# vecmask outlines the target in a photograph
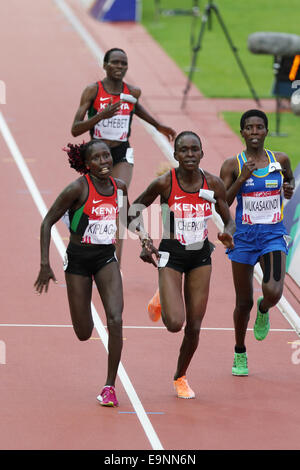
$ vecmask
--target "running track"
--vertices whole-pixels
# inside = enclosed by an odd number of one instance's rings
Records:
[[[97,295],[94,299],[95,330],[90,341],[80,344],[72,330],[68,310],[61,257],[68,235],[62,223],[57,224],[51,248],[51,262],[58,281],[57,285],[52,284],[47,295],[37,296],[33,289],[39,266],[39,229],[42,216],[58,194],[77,175],[69,168],[61,148],[70,141],[77,142],[70,134],[71,123],[84,86],[102,77],[100,53],[116,45],[125,48],[129,57],[128,81],[142,87],[144,104],[164,122],[177,130],[192,129],[201,135],[205,152],[204,168],[217,174],[224,158],[236,153],[242,145],[218,116],[222,103],[206,100],[192,87],[185,115],[179,111],[185,80],[183,75],[140,25],[116,25],[99,23],[87,16],[76,1],[45,0],[41,2],[11,0],[0,5],[0,36],[3,53],[0,79],[6,83],[6,104],[0,108],[0,145],[2,197],[0,203],[2,219],[0,347],[1,351],[0,426],[0,449],[52,449],[186,450],[197,449],[299,449],[300,420],[299,399],[299,345],[293,343],[300,337],[278,309],[272,310],[270,335],[262,344],[255,342],[252,331],[248,332],[249,378],[231,377],[234,340],[232,317],[234,299],[230,265],[221,246],[216,243],[210,298],[198,349],[189,371],[189,381],[197,396],[196,400],[179,400],[173,395],[172,380],[182,335],[169,334],[160,322],[154,325],[148,320],[145,307],[156,288],[157,277],[155,269],[139,260],[139,247],[136,241],[128,239],[124,247],[123,270],[125,299],[124,322],[124,348],[117,386],[120,408],[103,410],[95,401],[106,374],[106,334],[103,310]],[[170,147],[135,117],[131,142],[135,149],[136,161],[134,177],[129,198],[134,199],[155,176],[156,169],[170,156]],[[299,294],[290,281],[284,293],[293,314],[299,310]],[[217,227],[211,223],[210,240],[216,241]],[[70,10],[74,14],[79,23],[70,25]],[[240,102],[241,112],[255,103]],[[265,101],[264,109],[269,111],[273,105]],[[255,284],[255,297],[260,295],[259,285]],[[90,36],[81,36],[83,26]],[[65,5],[73,8],[62,11]]]

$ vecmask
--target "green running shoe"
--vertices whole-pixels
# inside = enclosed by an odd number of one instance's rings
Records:
[[[235,351],[234,356],[234,360],[232,370],[232,375],[239,376],[248,376],[248,374],[247,353],[246,352],[242,353],[236,353]]]
[[[270,329],[269,312],[264,313],[260,313],[259,306],[263,297],[260,297],[257,301],[257,315],[256,320],[254,326],[254,335],[256,339],[256,340],[260,341],[265,339]]]

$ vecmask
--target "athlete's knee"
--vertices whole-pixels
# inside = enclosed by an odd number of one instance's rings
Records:
[[[196,322],[198,323],[186,324],[184,332],[185,332],[185,336],[191,339],[196,339],[199,337],[201,326],[201,322]]]
[[[180,320],[172,318],[167,319],[169,320],[163,320],[166,327],[169,332],[176,333],[182,330],[183,324],[184,323]]]
[[[275,286],[271,289],[265,290],[264,294],[264,298],[270,305],[270,307],[272,307],[276,305],[279,301],[282,295],[282,290],[281,286]]]
[[[118,336],[122,334],[123,321],[122,318],[122,311],[121,314],[118,310],[118,312],[112,313],[110,315],[107,319],[107,326],[109,333],[109,334],[116,335]]]
[[[74,331],[77,337],[80,341],[87,341],[91,336],[93,329],[93,325],[87,325],[83,327],[78,327],[74,326]]]
[[[235,309],[237,313],[244,314],[249,314],[253,306],[254,302],[253,303],[253,298],[249,298],[245,299],[237,299],[236,302],[236,307]]]

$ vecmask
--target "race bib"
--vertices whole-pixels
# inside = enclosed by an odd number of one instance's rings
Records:
[[[108,119],[104,119],[97,123],[94,129],[94,137],[99,138],[116,141],[127,141],[127,138],[129,130],[130,119],[130,115],[115,115]]]
[[[66,252],[63,259],[63,268],[65,272],[68,266],[68,256]]]
[[[197,243],[203,241],[207,236],[208,231],[207,228],[206,220],[201,218],[202,219],[190,218],[175,218],[175,231],[177,240],[183,245],[187,245]]]
[[[273,162],[269,164],[269,173],[276,171],[281,171],[282,169],[280,162],[276,162],[278,161],[274,162]]]
[[[259,192],[247,193],[242,195],[243,206],[242,223],[245,224],[274,224],[279,222],[282,218],[281,207],[280,190],[275,190],[273,191],[263,192]]]
[[[158,267],[161,268],[166,266],[169,260],[170,254],[171,253],[167,252],[159,251],[160,257],[158,261]]]
[[[101,220],[89,220],[89,223],[82,238],[82,243],[93,244],[110,244],[115,243],[116,237],[115,237],[117,229],[116,220],[106,219]]]
[[[126,154],[126,158],[127,162],[133,165],[134,163],[134,149],[130,147],[128,149],[127,147]]]
[[[216,199],[214,197],[214,191],[213,191],[206,189],[200,189],[199,193],[199,197],[215,204],[216,203]]]

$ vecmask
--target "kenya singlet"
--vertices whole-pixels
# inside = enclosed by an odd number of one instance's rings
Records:
[[[75,211],[68,210],[69,220],[69,228],[71,233],[77,234],[82,237],[81,242],[87,244],[102,244],[106,245],[115,243],[116,239],[117,223],[117,218],[119,210],[117,199],[117,187],[114,179],[110,177],[114,190],[112,196],[105,196],[97,192],[89,174],[84,175],[88,184],[88,196],[86,201],[80,208]]]
[[[92,139],[101,139],[115,141],[126,142],[130,135],[132,118],[134,111],[135,105],[128,102],[123,102],[118,113],[110,118],[102,120],[96,124],[90,132]],[[88,111],[88,118],[92,117],[107,107],[112,99],[112,105],[120,100],[120,94],[111,94],[106,91],[101,81],[97,82],[98,89],[96,98]],[[123,82],[123,88],[122,93],[127,94],[131,94],[127,85]]]
[[[207,220],[212,217],[212,213],[213,191],[209,191],[204,172],[200,169],[203,176],[203,186],[199,191],[193,192],[184,191],[180,186],[176,173],[176,169],[171,169],[171,191],[167,202],[171,219],[171,230],[181,245],[188,245],[204,241],[208,237]]]

